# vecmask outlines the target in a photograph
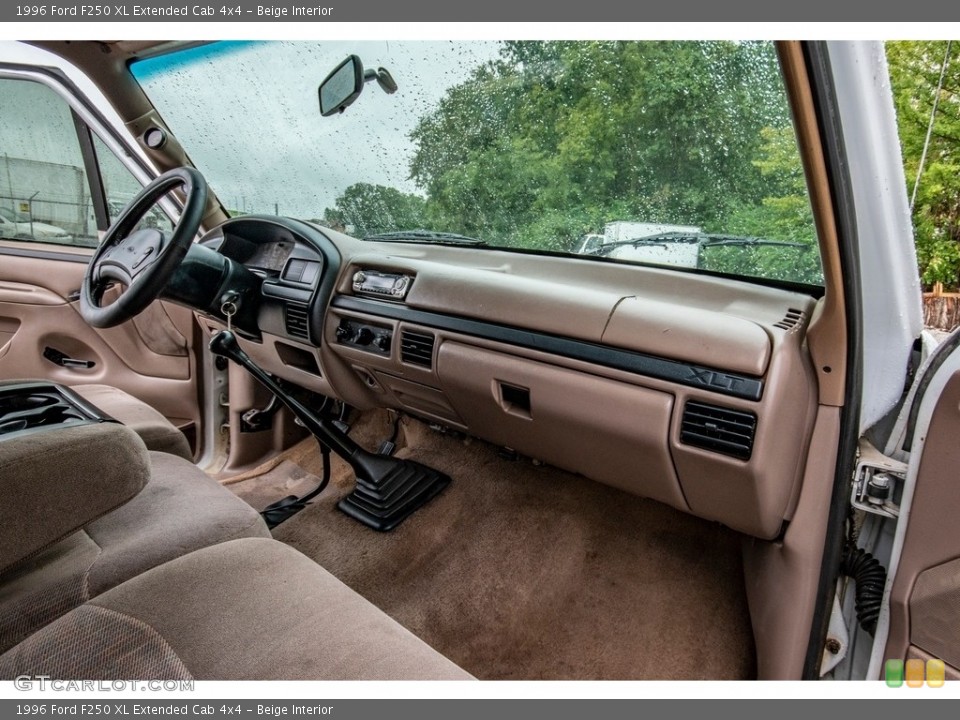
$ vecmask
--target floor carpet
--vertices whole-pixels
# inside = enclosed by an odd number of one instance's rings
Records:
[[[397,453],[448,473],[454,480],[445,491],[391,533],[377,533],[344,516],[334,505],[352,486],[350,469],[336,460],[331,485],[313,505],[274,529],[274,536],[306,554],[446,656],[481,679],[745,679],[755,677],[754,649],[746,604],[738,536],[726,528],[550,467],[500,457],[496,448],[476,440],[437,433],[418,421],[403,419]],[[262,473],[250,472],[227,485],[258,508],[294,491],[305,491],[320,471],[318,451],[307,439]],[[351,434],[367,448],[375,447],[391,432],[386,413],[366,414]]]

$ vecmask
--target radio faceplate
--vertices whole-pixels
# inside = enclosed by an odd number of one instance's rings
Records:
[[[413,276],[396,273],[388,273],[372,270],[361,269],[355,272],[352,279],[352,289],[355,294],[364,295],[396,300],[403,300],[406,296],[413,281]]]

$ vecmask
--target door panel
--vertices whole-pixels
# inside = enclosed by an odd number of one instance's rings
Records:
[[[0,209],[20,229],[0,242],[0,379],[25,378],[47,379],[69,385],[100,383],[117,387],[148,403],[186,431],[191,423],[199,429],[200,416],[192,312],[156,302],[135,319],[114,328],[94,330],[80,316],[77,297],[90,255],[112,220],[141,189],[142,184],[125,160],[100,139],[108,133],[89,112],[83,111],[72,90],[44,73],[29,77],[21,70],[0,72],[0,142]],[[140,222],[169,232],[171,222],[160,212],[150,212]],[[64,363],[64,358],[80,361],[79,365]]]
[[[885,652],[885,659],[906,659],[919,654],[939,658],[948,664],[948,673],[960,676],[960,625],[957,621],[960,603],[960,525],[957,521],[960,452],[957,441],[960,436],[960,371],[955,371],[946,383],[934,409],[923,448],[902,551],[890,595],[890,629]]]
[[[910,599],[910,613],[911,621],[910,638],[912,644],[932,654],[955,668],[960,668],[960,625],[957,621],[960,616],[960,558],[927,569],[918,575]]]
[[[91,328],[79,314],[79,301],[70,299],[80,287],[87,263],[67,260],[59,253],[27,257],[0,254],[0,379],[29,378],[45,379],[65,384],[103,383],[120,388],[148,403],[180,426],[193,422],[199,427],[200,417],[193,346],[192,315],[183,309],[157,302],[135,320],[104,330]],[[63,367],[44,357],[44,350],[49,347],[73,359],[93,361],[92,368]]]

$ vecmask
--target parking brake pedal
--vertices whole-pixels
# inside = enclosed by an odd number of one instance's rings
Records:
[[[339,509],[356,520],[378,531],[389,531],[438,494],[451,482],[447,475],[416,462],[371,453],[363,449],[330,421],[317,415],[284,390],[276,380],[254,363],[239,346],[232,331],[224,330],[215,335],[210,342],[210,349],[215,355],[224,356],[242,366],[286,405],[319,442],[347,462],[354,471],[356,478],[355,488],[337,504]]]

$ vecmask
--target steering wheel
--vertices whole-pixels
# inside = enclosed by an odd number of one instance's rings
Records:
[[[159,296],[182,261],[199,229],[206,205],[207,185],[202,175],[194,168],[182,167],[167,171],[141,190],[123,210],[108,230],[89,263],[80,292],[80,309],[82,317],[92,326],[100,328],[113,327],[137,315]],[[134,229],[144,215],[168,192],[182,185],[186,198],[181,217],[170,235],[157,229]],[[101,304],[104,292],[115,281],[126,288],[116,300],[106,305]]]

